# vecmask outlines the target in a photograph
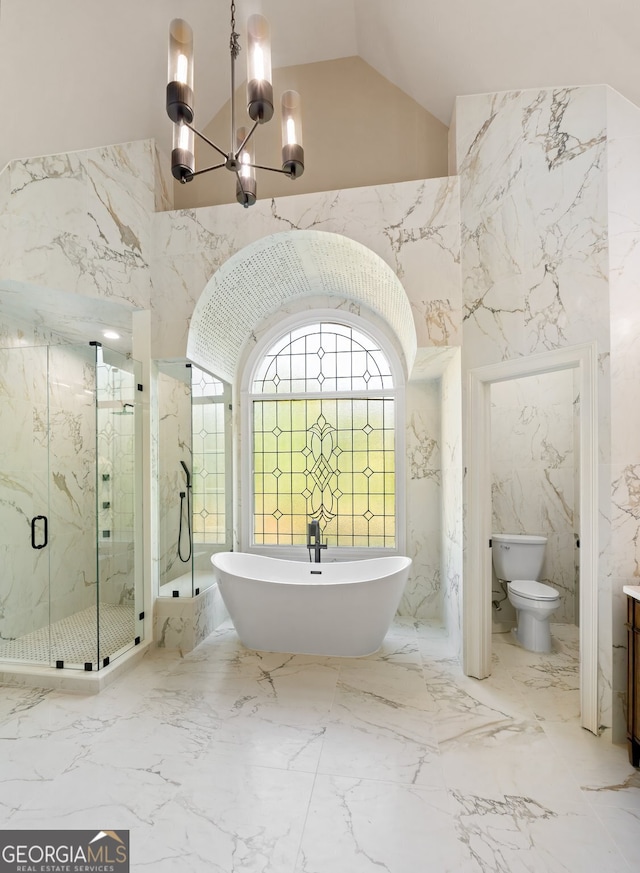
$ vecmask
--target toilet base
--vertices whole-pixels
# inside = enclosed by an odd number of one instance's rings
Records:
[[[518,610],[517,613],[518,622],[517,627],[512,632],[515,638],[522,647],[529,651],[540,653],[547,653],[553,651],[550,628],[550,623],[549,618],[541,620],[534,614],[523,610]]]

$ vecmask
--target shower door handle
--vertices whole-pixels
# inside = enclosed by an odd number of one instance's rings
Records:
[[[48,520],[46,516],[40,515],[32,518],[31,523],[31,542],[32,548],[38,550],[44,548],[48,543]],[[44,539],[42,543],[36,545],[36,525],[38,521],[43,521],[43,533]]]

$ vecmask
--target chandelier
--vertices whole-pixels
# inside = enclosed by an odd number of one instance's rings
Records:
[[[231,95],[231,139],[229,151],[225,151],[193,126],[193,31],[184,19],[175,19],[170,23],[166,104],[167,113],[173,124],[173,145],[171,159],[172,175],[183,184],[189,182],[197,175],[224,168],[236,175],[236,200],[246,208],[256,203],[256,170],[265,170],[285,175],[294,180],[304,172],[304,153],[302,143],[300,95],[295,91],[284,91],[281,100],[282,132],[282,164],[281,168],[264,166],[255,163],[253,136],[258,126],[271,120],[274,114],[269,24],[263,16],[255,14],[249,18],[247,28],[247,110],[250,121],[246,126],[236,127],[235,84],[235,63],[240,52],[239,37],[235,30],[235,3],[231,1],[230,31]],[[202,169],[195,170],[194,134],[221,155],[221,162]]]

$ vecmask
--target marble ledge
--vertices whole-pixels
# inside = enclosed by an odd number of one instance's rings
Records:
[[[640,601],[640,586],[623,586],[623,593],[635,599]]]

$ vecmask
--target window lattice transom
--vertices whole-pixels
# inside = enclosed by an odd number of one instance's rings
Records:
[[[271,393],[284,394],[318,392],[329,393],[393,389],[393,380],[386,356],[372,339],[348,325],[324,323],[299,328],[288,333],[272,346],[257,369],[253,384],[253,393]]]

